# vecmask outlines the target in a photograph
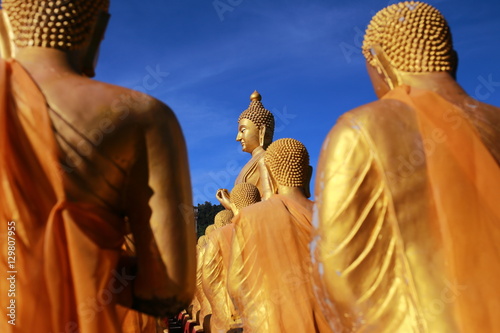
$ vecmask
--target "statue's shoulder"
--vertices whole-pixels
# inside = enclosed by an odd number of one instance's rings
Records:
[[[390,121],[392,116],[403,115],[413,112],[413,110],[410,106],[399,100],[387,98],[374,101],[355,108],[342,115],[339,119],[349,120],[360,124],[367,124],[375,121],[379,123],[386,121]]]
[[[91,80],[92,82],[89,88],[89,96],[93,96],[101,99],[97,102],[96,106],[122,120],[124,124],[129,124],[134,126],[149,127],[165,127],[174,128],[180,130],[177,118],[171,108],[163,102],[145,93],[135,90],[103,82]]]

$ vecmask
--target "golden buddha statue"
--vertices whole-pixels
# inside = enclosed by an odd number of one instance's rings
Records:
[[[181,211],[179,207],[193,207],[185,144],[180,127],[172,111],[160,101],[141,93],[92,80],[97,51],[105,30],[108,6],[108,0],[39,1],[19,0],[3,0],[0,30],[1,35],[0,86],[4,95],[0,107],[0,181],[2,193],[0,197],[0,218],[16,225],[17,259],[15,326],[2,319],[0,323],[0,332],[123,332],[122,321],[129,308],[155,316],[162,316],[176,312],[188,304],[195,289],[195,244],[193,212]],[[124,240],[126,220],[131,225],[137,256],[125,256],[121,250]],[[0,253],[1,279],[5,282],[8,260],[7,251]],[[1,295],[7,295],[7,284],[1,282],[0,289]],[[1,296],[0,305],[5,309],[10,299]]]
[[[250,183],[240,183],[235,185],[230,194],[231,202],[230,206],[234,216],[238,215],[240,210],[241,209],[261,201],[261,198],[259,190],[256,186]]]
[[[243,111],[238,120],[238,132],[236,140],[241,143],[243,151],[249,153],[253,156],[248,163],[243,167],[235,181],[235,185],[246,182],[255,185],[259,190],[261,196],[264,200],[268,198],[274,193],[273,184],[264,163],[265,150],[272,141],[273,137],[275,124],[274,117],[271,112],[264,108],[261,95],[256,90],[250,97],[251,102],[247,110]],[[219,189],[216,194],[217,200],[227,209],[231,209],[229,192],[225,189]]]
[[[266,151],[265,162],[277,186],[278,193],[265,200],[241,209],[233,219],[234,228],[233,247],[230,264],[228,288],[242,320],[244,332],[331,332],[314,298],[310,276],[311,264],[308,247],[310,241],[312,228],[311,224],[313,204],[305,195],[310,177],[309,155],[302,143],[293,139],[281,139],[272,143]]]
[[[197,265],[196,282],[196,286],[195,295],[193,303],[193,312],[195,320],[198,324],[197,329],[203,329],[204,325],[205,317],[211,313],[211,307],[203,289],[203,264],[207,241],[207,235],[203,235],[198,239],[197,248]]]
[[[232,238],[232,229],[230,224],[233,214],[231,210],[222,210],[214,217],[216,229],[207,236],[207,242],[203,265],[203,284],[205,293],[212,309],[212,315],[210,319],[210,324],[211,332],[223,332],[225,333],[231,329],[234,322],[235,311],[229,296],[227,289],[227,270],[230,252],[230,246]]]
[[[217,230],[218,229],[219,229],[230,223],[231,223],[231,219],[235,216],[231,210],[223,210],[219,212],[218,212],[214,218],[214,224]]]
[[[498,197],[500,149],[500,109],[471,99],[455,80],[457,61],[448,24],[439,11],[428,4],[417,2],[404,2],[390,6],[375,14],[367,29],[363,45],[368,71],[379,100],[352,110],[341,116],[325,140],[318,165],[315,200],[317,212],[314,223],[317,227],[312,245],[318,299],[333,329],[342,332],[495,332],[500,330],[499,306],[500,294],[497,282],[500,278],[500,242]]]

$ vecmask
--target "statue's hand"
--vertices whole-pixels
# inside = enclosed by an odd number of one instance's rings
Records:
[[[230,200],[230,195],[227,189],[219,189],[216,194],[216,197],[219,202],[226,208],[224,209],[231,209]]]

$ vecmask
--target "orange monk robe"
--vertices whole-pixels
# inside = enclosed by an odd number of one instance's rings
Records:
[[[22,332],[77,332],[87,333],[104,332],[120,332],[123,315],[115,303],[115,295],[131,284],[132,277],[116,269],[123,241],[124,223],[121,217],[105,208],[85,202],[72,202],[67,199],[64,186],[64,174],[59,167],[59,151],[53,132],[45,99],[31,78],[17,62],[2,62],[0,67],[0,233],[2,248],[0,252],[0,307],[3,313],[0,328],[1,333]],[[10,257],[4,247],[7,239],[7,221],[15,221],[15,263],[9,267]],[[15,326],[8,323],[5,312],[11,301],[15,301]],[[13,270],[15,284],[15,297],[8,296],[10,285],[5,283]]]
[[[203,272],[205,293],[212,309],[211,326],[211,332],[216,333],[220,332],[225,333],[230,330],[234,322],[233,318],[237,316],[227,289],[227,272],[229,264],[230,255],[233,232],[233,224],[228,224],[212,232],[207,238],[206,251],[204,257]]]
[[[126,312],[122,324],[122,333],[133,333],[137,332],[146,333],[157,333],[157,320],[155,317],[130,309],[122,307],[122,311]],[[122,249],[127,256],[135,256],[136,251],[135,249],[135,245],[132,234],[125,235],[125,241],[122,247]]]
[[[312,201],[305,207],[281,195],[274,195],[269,199],[244,208],[240,212],[233,220],[235,232],[233,240],[228,286],[230,294],[241,317],[245,332],[330,332],[315,302],[310,279],[310,261],[308,245],[310,241],[311,229]]]
[[[477,132],[487,133],[486,128],[472,126],[464,110],[450,103],[435,93],[404,86],[390,91],[378,104],[359,108],[342,116],[325,141],[321,152],[316,181],[317,229],[313,249],[316,260],[315,274],[321,300],[326,314],[338,319],[331,320],[332,326],[342,331],[411,332],[500,332],[500,289],[497,284],[500,279],[500,190],[500,168]],[[489,148],[493,151],[499,148],[499,141]]]

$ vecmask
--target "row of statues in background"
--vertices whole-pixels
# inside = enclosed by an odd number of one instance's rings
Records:
[[[471,99],[455,80],[458,61],[447,22],[438,10],[422,2],[409,1],[391,5],[376,14],[367,28],[362,49],[378,100],[343,114],[325,139],[317,168],[314,203],[308,199],[311,173],[307,151],[298,140],[282,139],[272,142],[274,121],[257,92],[252,95],[250,107],[240,116],[237,139],[252,158],[242,169],[231,192],[221,189],[215,194],[226,209],[196,245],[191,187],[185,142],[175,115],[164,103],[144,94],[91,79],[108,17],[108,0],[33,1],[29,0],[3,0],[0,23],[2,61],[0,71],[0,219],[8,224],[0,233],[10,246],[0,252],[0,308],[10,311],[0,323],[1,332],[154,332],[154,317],[170,316],[191,304],[195,319],[206,331],[293,332],[500,332],[500,227],[500,168],[500,109]],[[126,233],[131,233],[133,249],[123,251]]]
[[[198,289],[192,310],[201,323],[211,311],[211,324],[204,326],[205,331],[226,332],[232,327],[242,327],[244,332],[494,332],[499,328],[500,291],[495,282],[500,276],[500,241],[499,176],[500,109],[471,99],[455,80],[458,57],[453,48],[450,30],[443,16],[432,6],[418,2],[405,2],[387,7],[375,15],[367,29],[363,45],[368,71],[379,101],[354,109],[341,117],[324,142],[316,176],[315,213],[313,222],[313,203],[307,199],[310,171],[306,148],[296,140],[282,139],[272,143],[273,117],[261,104],[258,93],[252,94],[250,107],[240,115],[237,139],[252,157],[242,170],[231,193],[223,189],[217,192],[217,199],[235,215],[229,220],[230,211],[223,211],[226,226],[211,226],[198,243]]]
[[[309,200],[309,186],[312,170],[307,149],[299,140],[285,138],[273,142],[274,116],[262,105],[260,93],[254,92],[250,97],[250,107],[239,116],[237,141],[241,143],[243,151],[251,153],[252,157],[240,172],[230,193],[224,189],[217,191],[217,197],[226,209],[218,213],[213,224],[207,227],[205,234],[198,240],[197,253],[197,289],[191,311],[195,323],[206,332],[226,332],[240,328],[245,332],[280,332],[292,330],[303,332],[331,332],[314,296],[310,277],[311,265],[309,250],[312,232],[312,214],[313,202]]]

